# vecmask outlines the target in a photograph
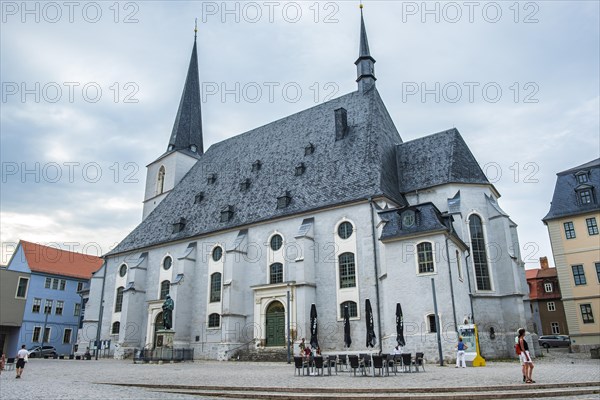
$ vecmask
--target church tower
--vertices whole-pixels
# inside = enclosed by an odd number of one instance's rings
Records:
[[[203,145],[200,90],[196,39],[197,29],[196,27],[193,47],[185,84],[166,152],[147,166],[147,173],[143,212],[143,220],[149,215],[192,167],[203,153]]]

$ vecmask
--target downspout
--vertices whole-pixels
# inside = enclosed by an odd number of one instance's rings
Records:
[[[378,327],[379,342],[380,354],[383,352],[382,346],[382,341],[381,318],[380,301],[378,270],[377,254],[376,231],[374,217],[374,207],[373,202],[371,197],[368,198],[371,209],[372,238],[373,244],[373,256],[375,279],[376,299],[377,303],[378,319],[377,317]]]
[[[469,270],[470,270],[470,265],[468,261],[468,259],[471,255],[469,250],[467,250],[468,254],[465,258],[466,264],[466,268],[468,281],[469,295],[470,304],[471,312],[471,323],[474,323],[475,319],[474,318],[473,297],[471,286],[471,282]]]
[[[453,319],[455,327],[455,331],[458,332],[458,329],[456,313],[456,308],[454,295],[453,284],[451,268],[450,258],[449,251],[448,242],[448,238],[446,235],[445,239],[448,268],[450,287],[451,298],[453,313]]]
[[[104,260],[104,271],[102,281],[102,286],[100,302],[99,309],[99,314],[96,339],[96,344],[95,359],[98,360],[99,347],[100,341],[101,331],[101,327],[103,315],[104,294],[105,288],[106,275],[108,266],[106,260]]]

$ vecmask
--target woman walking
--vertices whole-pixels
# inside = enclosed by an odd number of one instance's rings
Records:
[[[519,356],[522,367],[522,372],[525,383],[535,383],[532,378],[532,373],[534,366],[529,351],[527,342],[524,338],[525,334],[525,328],[520,328],[518,332],[518,344],[521,352],[520,352]]]

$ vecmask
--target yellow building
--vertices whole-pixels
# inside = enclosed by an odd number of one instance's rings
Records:
[[[598,225],[600,221],[600,158],[557,174],[557,179],[550,210],[543,220],[548,229],[563,299],[566,318],[574,350],[585,351],[589,348],[600,346],[600,238]]]

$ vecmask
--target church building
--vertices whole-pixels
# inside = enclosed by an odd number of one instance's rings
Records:
[[[204,148],[196,38],[181,99],[165,153],[148,165],[142,222],[106,256],[104,265],[92,278],[83,332],[116,343],[115,357],[127,357],[136,349],[156,347],[156,331],[162,328],[162,306],[167,293],[174,301],[173,320],[174,348],[194,348],[194,358],[226,360],[241,354],[285,353],[288,340],[310,339],[310,309],[315,303],[318,315],[318,341],[323,352],[366,351],[365,300],[370,299],[377,342],[374,349],[389,353],[396,344],[396,304],[403,306],[405,352],[422,351],[430,362],[439,359],[437,332],[441,332],[441,347],[444,359],[454,359],[458,325],[474,322],[478,325],[482,356],[491,358],[512,356],[515,332],[529,320],[529,298],[515,224],[498,204],[499,192],[488,180],[457,129],[449,129],[404,143],[376,87],[375,60],[370,53],[362,11],[357,61],[357,90]],[[344,308],[349,307],[352,345],[344,348]]]

